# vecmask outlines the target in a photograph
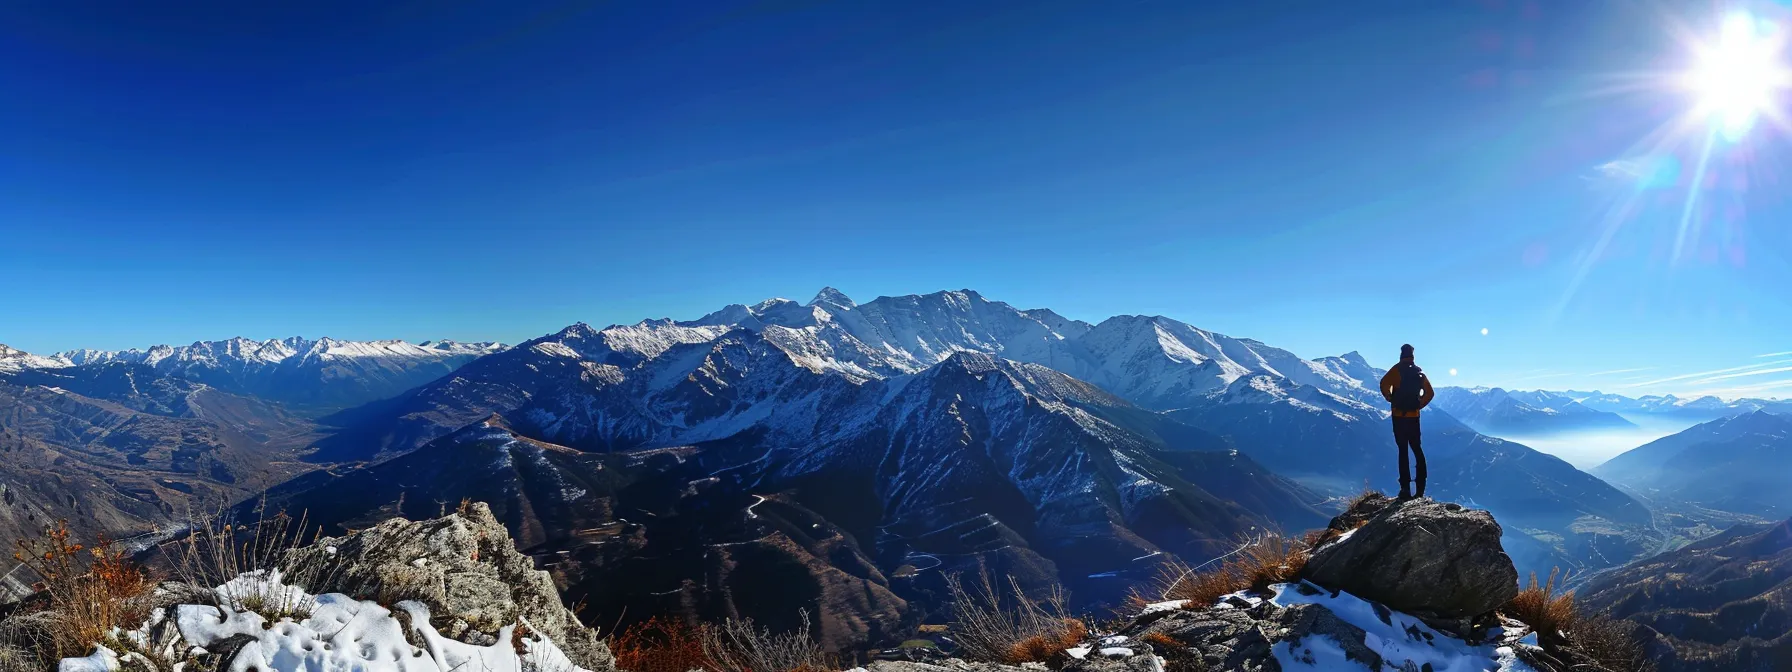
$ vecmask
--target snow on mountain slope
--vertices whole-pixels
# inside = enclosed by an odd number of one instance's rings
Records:
[[[1254,340],[1234,338],[1200,329],[1166,317],[1117,316],[1099,323],[1074,343],[1083,358],[1065,370],[1145,406],[1162,409],[1184,406],[1192,399],[1220,389],[1249,374],[1264,374],[1361,400],[1380,397],[1374,391],[1375,381],[1349,377],[1351,373],[1374,374],[1366,362],[1310,361]]]
[[[121,363],[145,365],[161,375],[207,384],[225,391],[303,405],[348,406],[389,397],[450,372],[469,361],[505,349],[501,344],[440,341],[415,344],[399,340],[353,341],[325,338],[313,340],[298,337],[257,341],[239,337],[226,340],[198,342],[184,346],[159,345],[143,350],[134,349],[119,351],[80,350],[61,353],[57,357],[79,367]]]
[[[1249,373],[1266,373],[1360,400],[1375,399],[1373,378],[1379,373],[1356,355],[1312,362],[1256,341],[1213,334],[1167,318],[1117,317],[1094,326],[1042,309],[1022,311],[969,290],[880,298],[861,305],[830,287],[805,304],[774,298],[751,305],[735,304],[686,323],[662,319],[596,330],[582,323],[542,339],[565,347],[585,361],[628,368],[656,358],[677,345],[711,342],[733,328],[762,333],[808,369],[834,371],[854,380],[886,378],[922,371],[956,352],[977,352],[1044,366],[1071,374],[1146,407],[1171,407]],[[469,421],[483,413],[469,413],[459,419]]]
[[[1018,506],[1028,513],[1005,516],[1009,524],[1026,528],[1051,520],[1050,529],[1075,537],[1110,534],[1138,515],[1136,507],[1159,498],[1203,498],[1207,509],[1223,505],[1190,484],[1177,493],[1162,481],[1177,470],[1141,455],[1156,450],[1151,439],[1108,422],[1084,408],[1129,404],[1093,386],[1042,366],[1005,360],[982,353],[960,352],[921,372],[884,379],[857,378],[811,362],[774,336],[785,328],[773,326],[762,332],[739,328],[709,343],[680,345],[639,366],[610,376],[580,376],[576,382],[534,394],[527,404],[510,411],[520,431],[565,445],[607,451],[725,442],[728,461],[768,482],[795,482],[813,476],[863,473],[881,501],[884,519],[917,535]],[[1138,541],[1125,546],[1128,559],[1158,550]]]
[[[882,297],[835,316],[847,331],[874,349],[885,352],[912,371],[932,365],[955,352],[964,351],[996,354],[1007,359],[1047,364],[1068,354],[1063,351],[1064,335],[1005,303],[990,301],[970,289],[916,296]]]
[[[800,351],[786,350],[788,331],[775,326],[762,332],[739,328],[709,342],[679,344],[640,366],[566,379],[562,384],[540,391],[518,408],[502,410],[516,416],[520,427],[549,441],[586,449],[619,450],[643,446],[679,445],[721,439],[752,428],[791,443],[819,440],[828,430],[828,423],[841,421],[844,416],[823,411],[869,403],[860,385],[866,378],[844,375]]]
[[[59,356],[55,357],[48,357],[36,355],[0,344],[0,373],[14,373],[27,370],[64,368],[74,365],[67,358]]]
[[[1472,644],[1461,638],[1431,628],[1423,619],[1393,610],[1342,591],[1327,591],[1295,584],[1277,584],[1270,587],[1272,604],[1285,607],[1302,604],[1315,604],[1365,633],[1364,644],[1381,658],[1383,665],[1380,669],[1431,670],[1438,672],[1535,672],[1534,668],[1523,662],[1513,647],[1501,644],[1499,635],[1491,635],[1488,642]],[[1272,655],[1284,671],[1349,672],[1370,670],[1364,663],[1349,656],[1337,640],[1320,634],[1303,642],[1283,641],[1272,647]]]
[[[1378,394],[1377,387],[1380,380],[1386,371],[1372,366],[1359,352],[1353,351],[1340,356],[1324,357],[1313,361],[1334,376],[1350,381],[1373,394]]]

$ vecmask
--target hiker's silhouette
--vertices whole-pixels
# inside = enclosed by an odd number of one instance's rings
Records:
[[[1427,476],[1426,460],[1421,448],[1420,411],[1435,398],[1435,393],[1427,377],[1414,361],[1414,349],[1411,344],[1401,345],[1400,363],[1390,369],[1380,382],[1381,393],[1392,406],[1392,426],[1399,457],[1400,497],[1406,499],[1424,496]],[[1416,462],[1416,473],[1409,469],[1408,451]],[[1416,476],[1416,493],[1409,488]]]

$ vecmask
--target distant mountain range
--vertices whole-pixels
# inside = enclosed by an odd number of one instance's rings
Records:
[[[222,506],[317,467],[299,459],[319,435],[308,414],[396,395],[501,346],[444,342],[416,345],[393,341],[367,343],[296,339],[260,342],[241,339],[118,352],[80,351],[40,357],[0,344],[0,493],[0,543],[7,544],[56,520],[66,520],[87,539],[99,533],[132,534],[179,524],[188,515]]]
[[[1672,395],[1652,395],[1635,398],[1614,394],[1598,392],[1563,391],[1546,394],[1570,398],[1591,409],[1627,415],[1666,417],[1699,420],[1708,420],[1760,410],[1766,410],[1783,413],[1792,412],[1792,400],[1744,399],[1729,401],[1713,396],[1683,398]]]
[[[143,350],[134,349],[121,351],[77,350],[37,357],[0,345],[0,374],[85,368],[115,364],[143,365],[160,375],[208,385],[228,393],[252,395],[301,407],[343,408],[390,397],[446,374],[475,358],[505,349],[502,344],[443,341],[414,344],[402,341],[346,341],[328,338],[314,340],[299,337],[258,341],[242,338],[200,342],[182,346],[159,345]]]
[[[1521,436],[1594,429],[1635,428],[1635,424],[1613,412],[1594,409],[1569,396],[1543,391],[1510,391],[1499,388],[1471,388],[1445,387],[1437,390],[1436,406],[1478,431],[1494,435]]]
[[[1773,518],[1792,516],[1792,416],[1760,410],[1710,421],[1626,452],[1593,469],[1596,475],[1648,495],[1698,503],[1707,507]]]

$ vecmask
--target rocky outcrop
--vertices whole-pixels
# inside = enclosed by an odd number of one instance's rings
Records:
[[[1285,644],[1287,654],[1298,659],[1313,643],[1310,638],[1321,637],[1340,649],[1347,660],[1356,661],[1369,670],[1382,670],[1383,657],[1365,644],[1367,632],[1340,618],[1324,606],[1310,603],[1279,607],[1267,599],[1251,604],[1240,600],[1236,604],[1198,611],[1174,611],[1131,631],[1131,638],[1154,644],[1169,658],[1184,652],[1172,650],[1171,641],[1187,647],[1186,653],[1197,655],[1206,669],[1254,671],[1281,669],[1273,654],[1278,644]],[[1317,595],[1323,592],[1311,586],[1297,585],[1289,589]]]
[[[469,503],[452,515],[421,521],[393,519],[340,538],[326,538],[296,552],[287,562],[294,567],[313,562],[329,566],[322,588],[390,605],[409,599],[427,606],[433,626],[446,636],[475,644],[490,645],[505,626],[522,623],[530,630],[548,637],[579,667],[599,671],[615,669],[612,656],[593,629],[584,626],[562,602],[557,588],[548,573],[536,569],[532,560],[517,551],[504,527],[484,503]]]
[[[1513,563],[1501,545],[1501,527],[1488,512],[1425,499],[1396,502],[1383,499],[1370,505],[1379,507],[1359,527],[1318,548],[1307,563],[1304,577],[1320,586],[1349,593],[1412,614],[1456,619],[1476,617],[1492,611],[1518,594],[1518,575]],[[1344,514],[1361,516],[1361,510]]]

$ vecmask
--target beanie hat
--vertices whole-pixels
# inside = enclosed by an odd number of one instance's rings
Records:
[[[1401,359],[1410,359],[1414,357],[1414,347],[1409,344],[1403,344],[1401,347]]]

